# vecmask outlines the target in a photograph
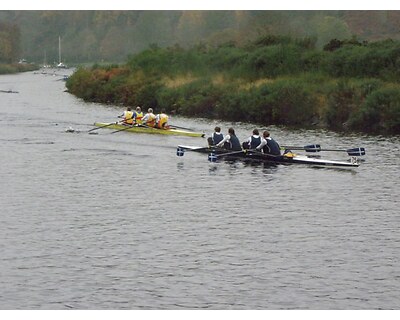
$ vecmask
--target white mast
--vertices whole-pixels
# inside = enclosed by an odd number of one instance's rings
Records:
[[[59,64],[61,64],[61,38],[59,35]]]

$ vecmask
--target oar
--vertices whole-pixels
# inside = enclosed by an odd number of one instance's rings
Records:
[[[307,152],[317,152],[324,151],[343,152],[347,152],[349,156],[362,156],[366,154],[365,149],[366,148],[361,147],[346,149],[324,149],[320,147],[320,145],[316,144],[318,145],[313,145],[305,146],[304,149]],[[297,149],[292,149],[295,150]]]
[[[321,151],[326,151],[343,152],[347,152],[349,156],[362,156],[366,154],[365,148],[361,147],[356,147],[358,148],[344,149],[321,149]]]
[[[213,152],[210,153],[208,157],[208,161],[213,162],[217,162],[215,161],[219,158],[217,157],[222,157],[229,156],[237,154],[244,153],[244,154],[250,151],[255,151],[252,149],[245,149],[243,150],[230,152],[226,153],[216,154]]]
[[[143,127],[148,128],[161,130],[161,129],[155,126],[153,127],[147,125],[142,123],[143,124],[136,124],[140,127]],[[162,130],[164,130],[163,128]]]
[[[174,125],[169,125],[170,128],[181,129],[191,131],[195,131],[193,129],[182,127]]]
[[[318,152],[322,151],[321,148],[322,147],[318,144],[315,144],[311,145],[307,145],[303,147],[287,146],[282,146],[281,148],[282,150],[286,149],[295,150],[305,150],[307,152]]]
[[[119,129],[115,131],[111,132],[111,134],[127,130],[134,127],[141,127],[155,129],[162,130],[162,129],[155,127],[151,127],[147,125],[143,124],[133,124],[135,125],[130,125],[125,128]]]
[[[111,132],[111,134],[112,134],[123,131],[127,130],[134,127],[132,126],[134,125],[128,125],[128,126],[121,129],[119,129],[115,131]]]
[[[284,149],[297,150],[304,150],[307,152],[313,152],[328,151],[343,152],[347,152],[349,156],[362,156],[366,154],[365,150],[366,149],[362,147],[347,149],[324,149],[318,144],[314,144],[312,145],[308,145],[303,147],[285,146],[281,147]]]
[[[192,147],[178,146],[177,149],[177,156],[183,156],[186,151],[200,152],[203,151],[210,149],[209,147]]]
[[[113,125],[119,123],[117,122],[113,122],[111,123],[110,123],[106,125],[98,127],[93,128],[87,131],[90,132],[103,128]]]

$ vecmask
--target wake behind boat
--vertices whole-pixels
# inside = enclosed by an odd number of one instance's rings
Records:
[[[186,151],[190,151],[209,154],[208,158],[212,163],[219,159],[230,160],[240,160],[261,162],[275,164],[301,164],[322,167],[359,168],[359,162],[357,156],[352,156],[349,161],[342,161],[322,159],[304,155],[300,155],[290,152],[278,156],[267,154],[254,150],[249,150],[233,151],[215,147],[197,147],[180,145],[177,149],[177,156],[183,156]],[[365,155],[365,148],[364,153]]]
[[[194,137],[204,137],[205,133],[196,132],[188,130],[171,127],[170,129],[161,129],[144,125],[126,125],[118,123],[109,123],[95,122],[94,125],[99,128],[103,127],[112,129],[116,130],[132,132],[137,133],[160,134],[169,135],[176,135]]]

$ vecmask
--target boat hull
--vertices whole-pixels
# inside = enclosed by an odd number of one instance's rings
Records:
[[[211,154],[215,154],[217,158],[227,160],[237,160],[254,161],[267,163],[284,164],[302,164],[314,166],[326,167],[354,168],[359,167],[359,163],[354,160],[349,162],[323,159],[301,155],[294,154],[291,156],[287,156],[283,155],[277,156],[266,154],[256,151],[245,150],[236,152],[233,152],[219,148],[200,147],[184,146],[177,146],[183,150]]]
[[[127,132],[142,133],[153,134],[176,135],[194,137],[204,137],[205,133],[194,132],[186,130],[176,129],[161,129],[144,126],[132,126],[127,129],[127,125],[96,122],[95,121],[94,126],[99,127],[103,127],[115,130],[123,130]]]

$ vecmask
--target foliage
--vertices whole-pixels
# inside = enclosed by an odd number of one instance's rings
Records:
[[[325,115],[325,119],[327,126],[331,129],[342,130],[346,128],[348,124],[346,123],[359,104],[357,101],[358,97],[357,92],[354,86],[346,80],[340,80],[335,88],[329,93],[328,98],[328,104],[327,109]]]
[[[32,64],[22,64],[16,63],[18,64],[0,64],[0,74],[11,74],[20,72],[24,72],[36,70],[39,68],[36,65]]]
[[[398,71],[400,66],[400,42],[389,40],[361,45],[357,44],[349,44],[339,47],[328,55],[326,61],[322,64],[322,68],[328,72],[332,77],[375,77],[389,80],[400,81],[400,72]]]
[[[361,106],[359,114],[352,120],[352,126],[357,129],[375,133],[400,133],[400,86],[396,85],[397,86],[387,86],[375,91],[369,95]]]
[[[0,23],[0,63],[5,63],[9,64],[17,62],[20,58],[20,30],[17,25],[13,24]]]
[[[202,42],[214,48],[229,41],[239,45],[251,44],[262,47],[273,45],[285,45],[292,42],[291,36],[297,37],[297,45],[306,48],[321,48],[332,39],[345,40],[354,35],[361,39],[370,41],[387,38],[399,39],[398,26],[400,12],[396,11],[372,10],[368,11],[356,10],[348,11],[292,10],[258,10],[254,11],[246,10],[161,10],[109,10],[103,11],[83,10],[56,10],[46,11],[24,10],[11,11],[3,10],[0,14],[0,22],[10,25],[16,25],[20,31],[20,38],[13,37],[19,49],[19,53],[14,56],[18,59],[23,58],[37,63],[42,62],[45,52],[49,64],[58,61],[58,36],[62,37],[62,47],[63,59],[69,66],[73,63],[92,63],[96,61],[122,62],[129,54],[142,52],[152,44],[156,44],[163,49],[178,44],[184,48],[190,48]],[[258,42],[252,43],[258,38]]]
[[[162,49],[156,45],[138,54],[130,56],[125,65],[94,66],[90,69],[79,69],[67,82],[68,89],[79,97],[89,101],[150,107],[188,116],[195,116],[256,123],[306,127],[319,126],[337,130],[355,130],[394,134],[399,133],[399,83],[400,43],[396,41],[361,43],[353,40],[343,40],[339,46],[332,41],[330,50],[320,51],[302,41],[286,37],[274,37],[264,36],[258,41],[240,47],[231,42],[215,47],[200,45],[187,49],[176,46]]]

